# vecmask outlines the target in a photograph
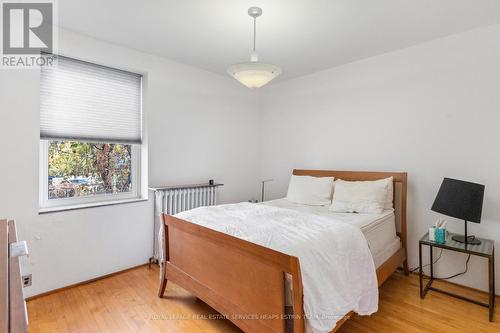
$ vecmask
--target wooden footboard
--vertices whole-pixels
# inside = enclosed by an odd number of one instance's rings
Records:
[[[300,333],[304,332],[301,274],[298,258],[261,246],[167,215],[163,215],[165,229],[164,268],[164,278],[161,284],[159,296],[163,296],[167,280],[174,282],[194,294],[230,320],[247,333],[275,332],[280,333],[287,332]],[[285,299],[286,273],[291,275],[293,295],[293,304],[291,309],[286,307]]]

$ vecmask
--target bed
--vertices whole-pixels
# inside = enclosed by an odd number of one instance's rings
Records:
[[[159,297],[163,297],[168,279],[184,288],[205,302],[246,332],[287,332],[300,333],[308,331],[304,309],[309,294],[303,290],[311,290],[311,279],[301,273],[301,262],[306,271],[309,267],[303,256],[299,261],[299,255],[291,255],[292,251],[277,251],[276,247],[258,245],[268,243],[251,241],[217,230],[217,219],[212,219],[213,227],[208,221],[205,225],[168,215],[164,215],[164,242]],[[318,170],[293,170],[294,175],[306,175],[316,177],[333,177],[347,181],[366,180],[375,180],[393,177],[394,185],[394,211],[385,212],[374,217],[362,214],[350,214],[343,217],[319,207],[308,207],[290,203],[285,200],[277,200],[261,204],[261,209],[254,204],[230,207],[225,209],[239,209],[233,212],[237,218],[239,210],[258,210],[256,214],[266,213],[261,216],[292,215],[296,218],[321,222],[351,218],[348,222],[357,226],[365,237],[371,254],[370,261],[376,269],[375,283],[380,285],[401,265],[406,275],[408,271],[406,256],[406,207],[407,173],[334,171]],[[331,331],[336,332],[353,312],[364,312],[360,309],[348,309],[344,307],[341,312],[345,315],[334,320],[335,324]],[[341,232],[349,233],[351,229],[343,227],[344,223],[339,223]],[[321,244],[319,240],[305,245],[312,248]],[[396,233],[396,215],[400,231]],[[336,224],[328,227],[337,228]]]

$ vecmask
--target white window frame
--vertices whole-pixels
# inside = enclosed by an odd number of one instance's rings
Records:
[[[109,194],[99,194],[66,198],[52,199],[48,199],[48,153],[49,141],[53,141],[46,139],[40,139],[39,193],[40,213],[50,212],[54,211],[75,209],[88,207],[108,205],[131,202],[140,200],[144,200],[141,195],[141,144],[132,144],[131,155],[132,192]],[[82,142],[84,141],[72,140]]]

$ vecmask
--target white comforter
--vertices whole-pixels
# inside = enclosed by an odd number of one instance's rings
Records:
[[[303,285],[304,308],[307,332],[324,333],[331,331],[335,326],[337,321],[352,310],[361,315],[370,315],[378,310],[378,290],[376,273],[372,257],[365,239],[360,229],[343,222],[292,210],[248,203],[233,204],[199,208],[177,214],[175,216],[192,222],[299,258]]]

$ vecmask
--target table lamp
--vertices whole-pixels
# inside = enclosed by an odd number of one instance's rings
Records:
[[[485,187],[484,185],[448,178],[444,178],[438,193],[432,206],[431,210],[449,216],[464,220],[465,222],[465,230],[464,235],[457,235],[452,237],[453,240],[462,243],[473,245],[478,245],[482,242],[474,236],[468,236],[467,231],[467,222],[480,223],[481,217],[484,192]]]

